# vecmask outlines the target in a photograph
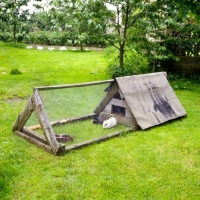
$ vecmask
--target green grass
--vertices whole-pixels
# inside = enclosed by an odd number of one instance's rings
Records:
[[[171,83],[177,95],[187,112],[187,117],[180,119],[143,131],[138,131],[122,135],[104,142],[88,146],[78,150],[72,151],[63,156],[57,157],[49,154],[16,136],[12,132],[12,126],[18,115],[25,105],[28,97],[32,94],[32,88],[36,86],[86,82],[98,80],[110,79],[104,72],[107,62],[102,52],[54,52],[20,49],[8,47],[0,45],[0,148],[0,199],[6,200],[49,199],[47,200],[64,199],[74,200],[81,199],[115,200],[140,199],[186,199],[198,200],[200,193],[200,84],[193,81],[177,81]],[[14,68],[18,68],[22,73],[21,75],[10,75],[10,71]]]

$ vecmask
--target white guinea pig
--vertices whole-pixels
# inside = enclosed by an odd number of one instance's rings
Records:
[[[103,128],[111,128],[117,125],[117,121],[116,118],[112,117],[110,118],[109,119],[104,121],[103,124]]]

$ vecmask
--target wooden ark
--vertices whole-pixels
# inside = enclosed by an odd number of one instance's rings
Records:
[[[184,109],[167,80],[167,76],[165,72],[120,77],[110,80],[86,83],[79,84],[55,86],[41,87],[35,87],[32,94],[23,110],[19,115],[13,126],[13,132],[20,137],[54,155],[59,155],[67,152],[70,150],[75,149],[97,142],[120,135],[124,131],[132,131],[138,129],[146,129],[186,115],[186,113]],[[42,99],[40,95],[40,90],[49,90],[65,88],[81,87],[102,84],[106,83],[110,84],[105,90],[105,96],[99,103],[91,114],[90,114],[75,118],[65,119],[50,122],[44,107]],[[65,124],[74,121],[83,120],[97,116],[102,116],[106,118],[113,116],[117,119],[117,122],[126,125],[128,129],[124,130],[118,131],[86,141],[68,146],[65,146],[65,144],[59,143],[53,130],[52,126],[59,124]],[[34,111],[40,124],[35,126],[27,127],[25,126],[26,122]],[[35,131],[40,127],[43,131],[44,135],[43,135]]]

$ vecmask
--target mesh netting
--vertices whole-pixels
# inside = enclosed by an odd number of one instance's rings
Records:
[[[84,86],[85,87],[78,87],[64,88],[43,90],[39,90],[40,95],[43,102],[44,107],[50,122],[63,121],[70,121],[70,119],[78,118],[84,116],[90,115],[96,107],[106,95],[104,89],[108,87],[109,83],[104,83],[104,84]],[[75,122],[63,123],[59,123],[56,125],[52,125],[55,134],[65,134],[71,136],[73,139],[73,141],[68,141],[65,145],[70,145],[75,143],[79,143],[87,140],[105,135],[109,133],[124,129],[126,127],[119,124],[111,129],[104,129],[101,124],[93,124],[93,117],[88,119],[73,121]],[[33,112],[26,124],[26,126],[33,126],[38,124],[38,120],[34,112]],[[37,129],[37,132],[43,134],[41,129]]]

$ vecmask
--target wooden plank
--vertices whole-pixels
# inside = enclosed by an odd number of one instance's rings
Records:
[[[48,145],[48,143],[45,137],[44,136],[44,135],[38,133],[29,129],[30,128],[24,127],[23,127],[21,131],[23,133],[30,137],[31,137],[46,145]]]
[[[76,122],[76,121],[88,119],[92,118],[98,114],[95,113],[91,113],[93,114],[86,115],[79,117],[67,119],[64,119],[50,122],[50,124],[51,126],[60,125],[72,122]],[[35,125],[27,127],[31,130],[36,130],[41,128],[41,125]]]
[[[59,144],[59,148],[57,152],[53,152],[51,147],[49,146],[48,142],[47,142],[45,137],[43,135],[31,130],[26,127],[22,127],[24,128],[19,132],[18,131],[14,133],[16,134],[24,139],[30,143],[31,143],[41,148],[50,153],[52,153],[56,155],[59,155],[65,152],[65,145],[63,144]]]
[[[112,82],[114,79],[110,79],[110,80],[99,81],[93,82],[88,82],[77,84],[60,85],[54,86],[48,86],[34,87],[34,90],[48,90],[59,89],[68,88],[77,87],[81,87],[95,85],[103,84]]]
[[[123,130],[118,131],[102,136],[95,138],[79,143],[68,146],[65,147],[65,152],[67,153],[68,151],[77,149],[91,144],[107,140],[114,137],[118,136],[123,132],[130,132],[135,130],[137,129],[128,128]]]
[[[34,93],[33,100],[33,104],[34,110],[36,114],[43,131],[46,138],[46,139],[51,147],[53,152],[53,154],[57,154],[57,152],[59,149],[59,143],[57,141],[51,125],[45,110],[44,107],[42,100],[37,90],[35,90]]]
[[[34,144],[35,145],[49,153],[53,153],[50,146],[43,143],[27,135],[22,132],[18,131],[13,132],[18,136],[24,139],[30,143]]]
[[[122,100],[127,110],[131,116],[132,124],[131,126],[136,128],[137,130],[138,126],[138,125],[134,115],[133,114],[129,106],[126,101],[125,97],[124,97],[123,93],[119,87],[119,92],[120,92],[122,96],[121,95],[122,99]]]
[[[102,112],[107,105],[112,99],[115,94],[117,93],[118,89],[118,84],[115,82],[112,86],[111,90],[109,92],[108,91],[106,95],[99,104],[94,110],[93,112],[95,113],[99,113]]]
[[[19,132],[25,124],[28,119],[32,113],[33,111],[32,100],[32,96],[28,101],[26,105],[20,114],[19,114],[17,119],[14,124],[12,129],[13,131],[13,132],[18,130]]]

